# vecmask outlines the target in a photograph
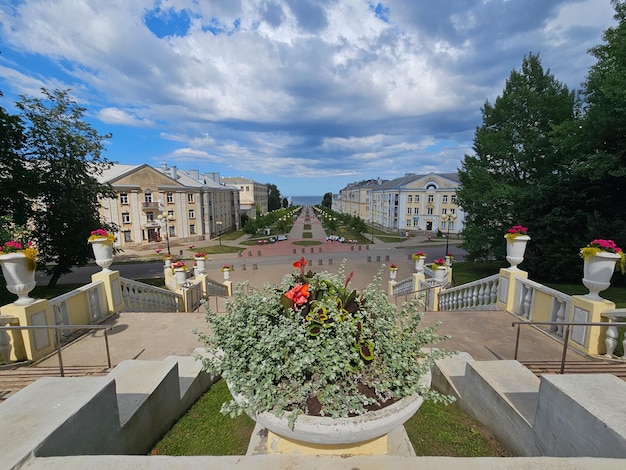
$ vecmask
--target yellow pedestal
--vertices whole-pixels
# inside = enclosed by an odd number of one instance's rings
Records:
[[[571,327],[569,344],[576,349],[591,355],[606,354],[606,346],[604,340],[609,323],[607,321],[607,326],[587,326],[589,327],[575,326]],[[571,321],[596,322],[603,322],[602,313],[608,310],[615,309],[615,303],[604,299],[600,301],[592,300],[580,295],[571,296],[570,312],[568,312],[568,316]]]
[[[267,443],[267,454],[289,454],[312,455],[388,455],[388,445],[387,434],[379,438],[355,444],[346,444],[328,445],[307,443],[283,437],[268,430]]]
[[[47,355],[55,350],[54,339],[54,331],[50,329],[39,329],[37,330],[15,330],[8,332],[11,339],[12,348],[11,361],[33,360],[37,360]],[[47,300],[37,300],[27,305],[16,305],[13,303],[0,307],[0,314],[10,316],[17,318],[17,322],[12,322],[11,326],[35,326],[54,325],[51,309]]]
[[[124,303],[122,295],[121,284],[121,277],[119,271],[110,271],[106,272],[102,271],[92,275],[92,282],[103,281],[106,295],[108,312],[110,316],[121,311],[124,307]]]
[[[528,272],[517,269],[503,268],[499,271],[500,279],[500,286],[498,294],[497,302],[496,302],[498,309],[509,311],[513,311],[515,299],[516,278],[527,279],[528,277]]]

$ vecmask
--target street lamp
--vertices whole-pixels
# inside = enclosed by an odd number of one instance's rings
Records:
[[[174,220],[174,216],[171,214],[166,213],[168,212],[162,212],[164,213],[158,215],[157,218],[162,225],[163,228],[165,232],[167,243],[167,247],[168,255],[171,256],[169,237],[169,225],[168,225],[170,221]]]
[[[370,220],[371,234],[371,242],[373,245],[374,241],[374,233],[373,220]]]
[[[216,221],[216,224],[219,228],[218,233],[219,231],[219,242],[220,246],[222,245],[221,234],[221,227],[223,223],[222,221]]]
[[[449,214],[443,219],[446,221],[447,225],[446,246],[445,256],[449,255],[448,254],[449,240],[450,230],[450,226],[452,222],[457,218],[454,214]]]

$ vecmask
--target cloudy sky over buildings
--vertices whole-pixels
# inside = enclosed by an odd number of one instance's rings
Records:
[[[614,23],[610,0],[388,0],[379,2],[362,0],[6,0],[0,3],[0,89],[4,94],[0,104],[11,113],[20,94],[36,96],[41,87],[69,89],[77,101],[88,109],[88,120],[102,133],[113,132],[113,139],[107,144],[107,158],[120,163],[170,166],[251,178],[259,182],[276,184],[283,195],[318,195],[337,191],[350,182],[379,177],[389,179],[409,173],[454,172],[471,148],[475,129],[481,122],[480,106],[501,94],[511,70],[520,68],[524,55],[538,52],[544,67],[572,89],[579,88],[593,60],[587,49],[601,43],[602,32]]]

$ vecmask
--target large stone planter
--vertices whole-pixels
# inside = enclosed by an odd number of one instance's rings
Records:
[[[174,273],[176,281],[179,287],[186,282],[187,276],[187,274],[186,269],[180,268],[176,268],[175,270],[174,268]]]
[[[254,413],[247,414],[260,425],[279,436],[309,444],[328,445],[356,444],[384,436],[404,423],[413,416],[423,403],[423,397],[417,394],[404,398],[384,408],[353,417],[339,418],[299,415],[295,422],[292,430],[289,425],[290,413],[285,413],[281,418],[270,412]],[[422,377],[421,382],[425,387],[429,387],[431,382],[431,374],[429,372]],[[241,397],[231,390],[235,400],[240,401]]]
[[[610,286],[610,281],[614,271],[616,263],[620,258],[619,254],[607,252],[599,252],[596,255],[584,258],[584,275],[582,281],[585,286],[589,289],[589,293],[584,296],[592,300],[602,300],[598,293],[605,290]]]
[[[520,269],[517,266],[523,262],[524,258],[525,251],[527,244],[530,239],[529,235],[518,235],[517,237],[510,239],[505,235],[507,242],[506,246],[507,250],[506,260],[511,264],[509,269],[516,270]]]
[[[425,257],[419,257],[415,259],[415,269],[417,273],[423,273],[425,264]]]
[[[195,270],[196,268],[198,273],[204,273],[206,268],[206,258],[204,257],[196,257],[195,260]]]
[[[112,272],[109,268],[113,261],[113,245],[110,243],[108,243],[106,237],[101,239],[96,239],[88,241],[92,246],[94,257],[96,264],[102,268],[102,272]]]
[[[435,267],[433,271],[434,275],[434,279],[441,282],[445,280],[446,278],[447,268],[444,266]]]
[[[395,280],[397,276],[397,270],[390,270],[390,278],[391,280]]]
[[[223,272],[223,276],[224,280],[229,280],[230,278],[230,270],[228,269],[224,269]]]
[[[14,303],[16,305],[28,305],[36,300],[27,295],[36,287],[35,276],[35,271],[29,271],[27,267],[27,259],[23,253],[16,252],[0,255],[0,263],[2,267],[2,271],[6,281],[7,290],[19,297]]]

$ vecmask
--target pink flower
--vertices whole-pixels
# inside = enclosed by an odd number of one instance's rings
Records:
[[[308,300],[309,295],[308,288],[308,284],[298,284],[290,290],[283,295],[294,302],[294,308],[301,305],[305,304]]]

